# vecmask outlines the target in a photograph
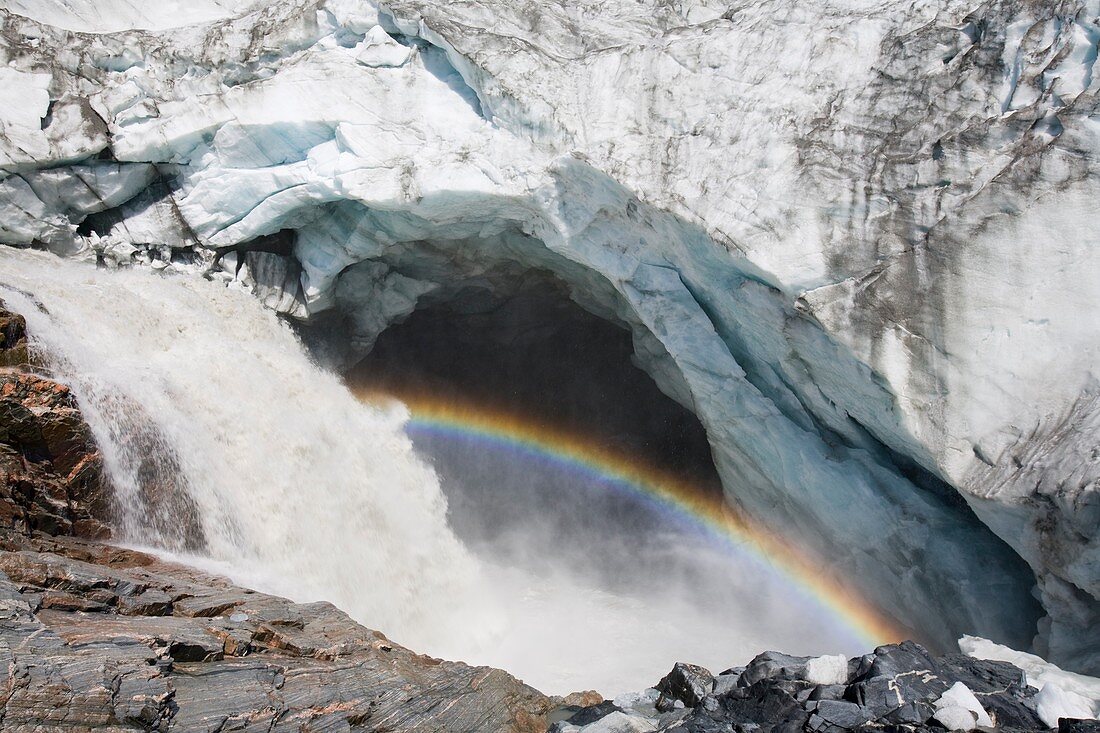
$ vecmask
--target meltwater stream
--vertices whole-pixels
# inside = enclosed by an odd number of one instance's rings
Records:
[[[330,600],[398,640],[433,648],[464,627],[448,611],[461,609],[480,581],[477,563],[447,528],[445,501],[433,471],[417,458],[402,429],[402,414],[365,408],[353,399],[337,377],[314,367],[289,329],[248,294],[191,277],[162,277],[150,272],[110,272],[7,249],[0,255],[0,283],[32,294],[42,309],[21,293],[0,287],[0,298],[27,318],[30,337],[47,353],[56,376],[71,385],[101,449],[115,492],[117,537],[125,541],[174,551],[191,550],[228,565],[232,572],[265,588],[300,598]],[[148,496],[175,491],[170,513],[183,525],[194,512],[201,535],[197,548],[168,524],[170,517],[150,522]],[[172,484],[150,486],[167,477]]]
[[[869,640],[775,570],[671,521],[620,496],[605,501],[599,492],[615,488],[603,478],[573,487],[553,463],[527,466],[484,442],[462,443],[464,436],[419,435],[441,471],[450,471],[456,456],[479,454],[474,473],[444,476],[460,504],[453,527],[439,478],[406,435],[406,408],[361,403],[336,376],[315,367],[291,330],[249,294],[193,277],[164,276],[149,271],[109,272],[35,253],[0,250],[0,298],[27,318],[30,335],[55,377],[71,385],[99,444],[115,491],[116,539],[224,573],[240,584],[302,601],[329,600],[358,620],[419,652],[504,668],[548,694],[595,688],[607,695],[651,685],[678,659],[722,668],[738,664],[767,647],[805,653],[855,653]],[[509,481],[515,486],[509,510],[478,523],[478,496],[497,505]],[[629,528],[615,524],[624,516],[634,517]],[[540,485],[559,492],[549,501]]]

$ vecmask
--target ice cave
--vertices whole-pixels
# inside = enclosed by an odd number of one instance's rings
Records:
[[[1100,632],[1100,242],[1092,214],[1098,195],[1099,0],[600,1],[428,0],[194,0],[0,0],[0,660],[0,729],[16,731],[550,731],[554,733],[1100,730]]]

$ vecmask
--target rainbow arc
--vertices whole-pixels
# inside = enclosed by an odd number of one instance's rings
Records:
[[[371,403],[401,402],[409,409],[409,430],[477,441],[584,474],[593,479],[614,482],[638,498],[705,532],[733,553],[764,566],[825,611],[832,621],[867,649],[907,638],[907,634],[892,620],[854,590],[844,585],[821,561],[796,550],[788,540],[736,514],[726,501],[670,474],[600,446],[592,440],[531,421],[505,411],[423,394],[400,394],[360,391],[360,398]]]

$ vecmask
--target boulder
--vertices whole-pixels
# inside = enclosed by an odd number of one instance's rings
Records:
[[[723,690],[717,692],[718,682],[696,707],[681,712],[680,719],[674,721],[677,733],[709,733],[737,731],[811,731],[815,733],[838,733],[861,730],[910,731],[995,729],[1009,733],[1049,729],[1058,716],[1065,718],[1087,714],[1087,707],[1072,708],[1072,700],[1055,686],[1045,696],[1026,684],[1023,670],[1006,662],[982,660],[959,654],[936,656],[920,645],[909,641],[879,647],[872,653],[849,660],[831,659],[817,664],[824,669],[813,670],[814,659],[769,652],[756,656],[747,667],[719,677]],[[846,677],[848,684],[816,684],[807,678],[835,678]],[[663,725],[665,718],[654,713],[652,717]],[[730,678],[740,680],[735,688],[729,685]],[[670,675],[660,683],[667,690]]]
[[[704,698],[711,694],[714,682],[714,677],[708,670],[700,666],[678,662],[669,673],[657,684],[656,689],[667,697],[681,701],[686,707],[694,707],[700,704]]]
[[[789,679],[804,679],[807,664],[812,657],[798,657],[772,651],[768,651],[757,656],[749,663],[741,674],[738,683],[739,687],[749,687],[762,680],[774,678]]]
[[[951,685],[941,677],[939,667],[930,653],[918,644],[907,641],[900,644],[878,647],[870,658],[865,658],[858,664],[857,677],[846,693],[845,698],[871,710],[873,719],[879,718],[907,704],[923,700],[929,701],[938,699]]]

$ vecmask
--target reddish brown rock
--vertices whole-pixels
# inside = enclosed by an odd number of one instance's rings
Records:
[[[56,382],[30,373],[0,368],[0,526],[22,532],[41,531],[53,534],[71,534],[90,537],[106,537],[109,533],[102,520],[107,514],[107,493],[101,458],[70,389]]]
[[[565,706],[572,706],[587,707],[597,705],[604,702],[604,697],[599,692],[592,690],[571,693],[562,698],[561,704]]]
[[[119,599],[118,608],[118,613],[126,615],[143,616],[162,616],[172,614],[172,598],[162,591],[155,589],[151,589],[133,596],[125,596]]]
[[[0,367],[20,367],[26,365],[29,361],[29,356],[27,342],[26,323],[23,316],[11,312],[5,309],[3,301],[0,301]]]
[[[86,597],[82,597],[65,592],[49,591],[42,595],[39,608],[66,611],[103,612],[108,610],[109,606],[102,602]]]

